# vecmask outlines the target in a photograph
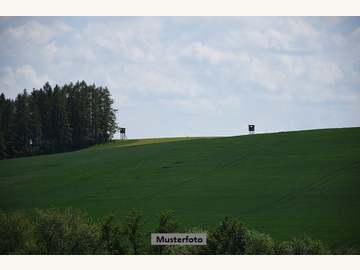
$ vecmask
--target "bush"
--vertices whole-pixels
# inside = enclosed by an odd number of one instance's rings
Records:
[[[32,231],[33,229],[30,221],[26,215],[22,212],[15,212],[11,213],[0,213],[0,254],[31,254],[32,248]]]
[[[187,245],[180,245],[176,246],[167,246],[164,250],[163,254],[174,255],[196,255],[207,254],[206,252],[207,248],[206,245],[193,246]],[[198,228],[194,228],[186,232],[189,233],[203,233],[206,231],[203,229]]]
[[[295,238],[290,241],[281,242],[278,246],[276,250],[277,255],[278,254],[293,255],[323,255],[328,254],[330,253],[326,246],[321,242],[322,241],[312,239],[305,235],[304,236],[297,238]]]
[[[23,212],[4,213],[0,212],[0,254],[278,254],[301,255],[334,254],[359,254],[359,250],[354,247],[342,247],[331,252],[321,241],[312,239],[307,236],[298,237],[291,240],[275,243],[269,235],[250,230],[243,225],[239,220],[227,217],[216,227],[209,231],[206,246],[150,246],[150,234],[144,234],[142,216],[134,210],[129,211],[124,224],[117,222],[113,216],[106,217],[99,223],[93,221],[86,215],[80,211],[69,208],[64,210],[55,209],[37,210],[33,215],[27,215]],[[158,225],[154,231],[160,233],[168,233],[179,232],[179,226],[170,210],[164,210],[160,212]],[[205,232],[201,229],[194,229],[189,232]]]
[[[170,233],[179,232],[177,231],[178,227],[178,224],[173,215],[173,212],[170,210],[161,210],[159,216],[159,222],[158,226],[155,230],[154,233]],[[170,251],[170,246],[164,246],[158,245],[160,246],[152,246],[151,249],[151,253],[154,254],[168,254],[172,251]]]
[[[126,239],[126,235],[121,225],[115,222],[114,216],[110,216],[105,218],[101,224],[100,231],[101,234],[100,239],[102,244],[102,248],[106,254],[127,254],[129,251],[129,246],[128,239]]]
[[[332,254],[341,255],[360,255],[360,251],[359,247],[353,246],[343,246],[335,249],[332,253]]]
[[[126,218],[125,234],[126,234],[131,247],[132,253],[133,254],[140,254],[143,244],[143,238],[142,227],[143,223],[142,221],[142,217],[136,210],[132,209],[128,214]]]
[[[179,226],[177,221],[175,219],[172,210],[164,210],[160,211],[159,219],[159,223],[157,228],[155,231],[155,232],[160,233],[171,233],[176,232]]]
[[[245,250],[245,254],[252,255],[270,255],[275,253],[275,245],[273,240],[269,235],[262,233],[257,232],[255,231],[251,231],[249,230],[246,237]]]
[[[246,239],[248,232],[247,228],[241,223],[236,219],[226,217],[219,225],[218,227],[208,233],[207,246],[204,250],[205,254],[245,254],[245,250]]]
[[[277,244],[275,248],[275,254],[280,255],[290,255],[294,254],[294,249],[292,243],[289,241],[282,241]]]
[[[35,235],[39,254],[95,254],[98,252],[99,244],[99,229],[89,218],[89,217],[79,211],[70,208],[62,211],[57,209],[39,210],[36,211],[35,226]]]

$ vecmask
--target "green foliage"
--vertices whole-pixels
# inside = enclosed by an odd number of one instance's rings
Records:
[[[29,96],[26,91],[18,95],[15,101],[5,98],[4,94],[0,94],[0,159],[46,153],[61,152],[80,148],[109,141],[117,129],[116,118],[115,114],[116,110],[112,108],[113,102],[109,90],[106,88],[88,85],[84,81],[74,84],[71,83],[62,87],[56,85],[53,89],[49,83],[45,84],[42,89],[34,89]]]
[[[126,234],[128,238],[132,252],[132,254],[140,254],[140,253],[142,249],[143,242],[143,238],[142,225],[143,227],[142,216],[134,209],[132,209],[128,214],[126,218],[125,231]]]
[[[293,246],[291,242],[289,241],[284,241],[277,243],[275,247],[275,253],[278,255],[293,255],[294,253]]]
[[[32,226],[27,216],[23,212],[19,212],[5,213],[0,212],[0,254],[32,254],[31,246],[32,246],[31,240]]]
[[[219,226],[209,232],[208,236],[206,254],[245,254],[246,249],[245,245],[248,232],[247,228],[241,223],[237,219],[226,217],[219,225]]]
[[[275,245],[273,239],[269,235],[250,230],[237,219],[226,217],[220,224],[219,226],[209,232],[208,238],[207,245],[202,252],[205,254],[245,254],[250,255],[257,254],[255,255],[268,254],[266,255],[274,254],[275,250]]]
[[[335,248],[332,252],[331,250],[331,254],[338,255],[360,255],[360,248],[356,246],[351,246],[351,245],[349,246],[343,246]]]
[[[246,239],[245,250],[245,254],[250,255],[270,255],[275,253],[275,244],[273,240],[269,235],[249,230],[247,233]]]
[[[29,97],[25,89],[23,93],[18,95],[15,101],[15,110],[13,127],[14,131],[12,139],[12,143],[14,147],[15,155],[18,156],[26,156],[31,154],[31,125],[30,127],[31,120],[30,115],[31,117],[29,106]]]
[[[208,254],[207,251],[207,247],[201,245],[197,246],[183,245],[180,245],[176,246],[165,246],[165,247],[162,254],[171,255],[201,255]],[[207,230],[195,227],[189,230],[186,230],[186,233],[205,233],[206,231]]]
[[[6,156],[6,149],[4,135],[2,131],[0,131],[0,159],[4,159]]]
[[[174,218],[173,211],[171,210],[163,210],[161,211],[160,211],[158,227],[155,229],[154,233],[170,233],[179,232],[177,230],[179,226],[177,221]],[[153,248],[152,246],[152,251],[154,254],[158,254],[169,253],[168,249],[170,248],[166,246],[154,246]]]
[[[305,236],[287,241],[275,243],[269,235],[250,230],[237,219],[226,217],[220,224],[209,231],[206,246],[166,246],[161,249],[156,249],[150,246],[150,234],[144,234],[142,217],[136,210],[130,210],[123,224],[115,220],[114,216],[107,216],[99,222],[93,221],[83,212],[70,208],[66,209],[51,209],[37,210],[33,213],[27,214],[23,212],[0,213],[0,254],[174,254],[210,254],[245,254],[249,255],[274,254],[308,255],[327,254],[358,254],[358,250],[352,247],[343,247],[331,251],[321,241]],[[180,232],[171,210],[162,210],[159,218],[159,226],[151,232],[161,232],[165,233]],[[204,229],[194,228],[187,233],[204,233]]]
[[[4,93],[0,94],[0,159],[4,159],[6,156],[6,151],[5,136],[4,132],[5,130],[5,126],[3,121],[5,121],[6,113],[5,111],[6,101]]]
[[[127,254],[129,251],[129,245],[128,241],[127,236],[120,224],[116,222],[114,216],[108,216],[102,221],[100,228],[100,236],[102,247],[106,254]]]
[[[35,95],[35,91],[34,91],[29,99],[30,121],[29,126],[30,124],[30,130],[31,148],[31,152],[34,153],[42,153],[43,149],[42,150],[43,140],[43,133],[41,125],[41,117],[39,109],[37,100]]]
[[[70,125],[68,119],[68,114],[66,104],[66,99],[65,92],[60,89],[61,88],[57,86],[54,88],[52,102],[53,102],[52,111],[52,123],[53,131],[54,149],[56,152],[60,151],[64,151],[68,149],[72,143],[71,130]]]
[[[55,209],[37,210],[35,222],[35,237],[37,241],[38,253],[41,254],[96,254],[98,250],[99,240],[99,234],[97,226],[85,215],[79,211],[70,208],[63,211],[60,211]]]
[[[159,219],[159,223],[157,228],[155,231],[155,232],[162,233],[171,233],[176,232],[176,231],[178,228],[178,222],[174,219],[173,212],[172,210],[164,210],[160,211]]]
[[[9,99],[6,99],[4,94],[0,94],[0,134],[1,139],[0,146],[1,148],[0,159],[8,158],[14,155],[14,151],[13,138],[14,134],[13,130],[14,128],[14,115],[15,111],[14,106],[14,102]]]
[[[276,254],[291,255],[323,255],[331,253],[328,249],[321,241],[312,239],[305,235],[304,236],[296,238],[294,238],[290,241],[288,241],[280,242],[276,248]]]

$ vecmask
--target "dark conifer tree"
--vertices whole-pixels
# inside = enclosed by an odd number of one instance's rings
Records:
[[[72,129],[72,145],[73,149],[76,149],[81,147],[82,127],[81,119],[80,96],[80,90],[79,83],[74,84],[76,85],[71,84],[67,85],[64,86],[65,92],[66,92],[68,97],[67,100],[69,116],[71,131]]]
[[[111,98],[110,92],[109,92],[108,88],[101,88],[99,93],[102,93],[103,97],[103,105],[102,103],[103,108],[102,123],[102,128],[103,138],[102,142],[107,142],[111,139],[117,128],[116,119],[116,114],[115,116],[116,110],[112,108],[113,102]]]
[[[71,131],[68,119],[68,115],[66,105],[66,100],[65,93],[61,90],[59,86],[55,86],[53,93],[52,106],[52,113],[51,120],[53,127],[53,133],[54,139],[53,143],[55,151],[64,151],[68,149],[71,145]]]
[[[4,119],[5,117],[5,108],[6,100],[4,95],[3,92],[0,96],[0,159],[4,159],[6,156],[6,152],[5,135]]]
[[[80,143],[80,147],[85,147],[89,145],[94,144],[96,143],[93,138],[92,133],[91,126],[92,128],[91,119],[91,90],[89,89],[84,81],[83,80],[80,84],[80,101],[79,99],[80,107],[80,122],[81,120],[80,133],[81,139]]]
[[[43,140],[42,127],[41,116],[39,108],[39,96],[40,92],[35,90],[34,89],[29,98],[30,121],[30,128],[31,138],[32,146],[31,144],[33,154],[41,153],[43,151],[42,146],[43,145],[42,138]]]
[[[29,103],[28,95],[26,90],[24,90],[23,93],[18,95],[15,101],[15,106],[14,127],[13,125],[14,131],[14,135],[12,138],[14,147],[15,155],[18,156],[24,156],[32,154],[31,147],[32,143],[31,134],[30,124],[31,120],[30,116]]]
[[[3,146],[2,144],[3,153],[1,158],[6,158],[14,156],[13,136],[14,114],[14,101],[13,101],[9,99],[5,99],[5,97],[2,93],[0,109],[1,113],[0,120],[0,129],[2,134]]]
[[[41,148],[44,153],[49,153],[53,151],[53,144],[54,138],[53,140],[52,118],[51,120],[52,114],[52,89],[49,83],[46,83],[42,89],[35,91],[37,92],[36,96],[38,108],[40,116],[41,121],[42,141],[42,146]]]
[[[34,154],[59,152],[64,151],[78,149],[98,143],[109,142],[117,129],[115,111],[113,108],[113,102],[108,88],[97,87],[94,85],[88,85],[84,81],[75,83],[65,84],[63,87],[55,86],[54,90],[48,82],[40,90],[34,89],[29,96],[25,90],[14,101],[5,98],[4,94],[0,94],[0,159]]]

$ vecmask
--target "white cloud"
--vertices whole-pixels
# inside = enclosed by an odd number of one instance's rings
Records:
[[[235,27],[229,30],[225,36],[224,41],[233,47],[239,47],[247,49],[254,49],[271,50],[293,52],[312,51],[321,49],[321,39],[324,38],[318,30],[312,25],[306,21],[306,19],[298,17],[276,17],[274,18],[267,18],[267,20],[257,20],[261,23],[253,23],[245,24],[245,27]]]
[[[260,85],[265,88],[272,91],[277,90],[286,79],[284,72],[276,68],[270,63],[255,56],[250,56],[246,53],[242,52],[236,52],[215,49],[209,46],[207,46],[201,43],[195,43],[184,50],[184,56],[193,57],[201,61],[206,61],[212,64],[220,64],[224,65],[220,69],[216,69],[219,76],[224,71],[226,77],[231,77],[236,80],[248,81]]]
[[[220,115],[230,109],[234,109],[242,104],[241,98],[232,96],[227,96],[219,97],[218,99],[214,99],[210,96],[202,96],[198,97],[193,97],[195,98],[188,97],[165,99],[159,99],[159,104],[168,108],[176,108],[176,109],[190,114],[199,115],[206,113],[207,114],[215,114]]]
[[[13,88],[16,83],[16,79],[15,72],[10,67],[6,67],[1,70],[0,81],[1,88],[3,88],[2,91],[7,90],[6,88]]]
[[[201,94],[203,91],[201,86],[184,72],[176,72],[176,67],[170,66],[161,68],[158,67],[153,70],[149,70],[145,68],[139,67],[136,65],[130,65],[118,71],[117,75],[115,71],[111,71],[107,76],[107,82],[109,83],[109,87],[113,88],[122,89],[122,91],[132,95],[137,94],[144,97],[161,98],[185,96],[188,97],[195,97]]]
[[[335,63],[329,62],[311,61],[310,64],[309,68],[309,72],[310,78],[316,82],[318,82],[328,84],[334,84],[339,81],[343,80],[343,74],[341,70]]]
[[[319,37],[320,35],[318,31],[311,25],[302,18],[296,17],[292,17],[294,18],[289,18],[286,20],[286,24],[285,29],[287,29],[291,35],[298,37],[308,38],[315,39]]]
[[[46,60],[51,61],[53,60],[56,54],[59,50],[59,49],[55,42],[51,42],[45,46],[41,51]]]
[[[16,77],[20,77],[31,83],[36,87],[38,87],[44,83],[46,81],[47,77],[48,76],[39,76],[33,68],[32,66],[28,65],[24,65],[15,70],[15,73]]]
[[[220,62],[227,61],[233,61],[237,59],[237,57],[234,53],[230,52],[224,52],[202,44],[201,42],[197,42],[184,49],[184,56],[193,57],[193,56],[200,60],[203,60],[208,61],[215,64]]]
[[[280,61],[284,66],[284,67],[288,72],[289,75],[296,76],[300,76],[304,74],[306,67],[305,68],[303,57],[291,56],[287,55],[283,55],[281,56],[280,57]]]
[[[184,112],[192,114],[196,114],[207,113],[214,111],[215,109],[213,102],[211,100],[204,98],[195,98],[193,99],[159,99],[159,103],[163,106],[168,107],[166,108],[173,107],[179,109]]]
[[[21,25],[7,28],[0,36],[0,40],[3,39],[13,39],[18,41],[16,42],[25,42],[29,41],[35,44],[40,44],[38,45],[44,44],[61,34],[69,32],[73,29],[63,22],[57,21],[51,24],[47,25],[41,23],[35,20],[31,20]]]
[[[160,32],[161,25],[156,18],[143,18],[138,20],[132,20],[123,22],[103,23],[91,23],[75,35],[75,41],[80,42],[85,46],[90,45],[93,50],[102,50],[132,61],[154,61],[154,54],[161,55],[162,51],[158,50],[159,43],[158,36]]]
[[[345,89],[341,87],[337,88],[330,87],[326,86],[327,87],[321,87],[312,85],[311,83],[302,85],[298,99],[299,100],[304,101],[311,104],[314,103],[318,104],[320,103],[324,104],[325,103],[331,103],[351,105],[357,105],[360,101],[360,97],[359,93],[352,92]]]
[[[344,77],[343,71],[341,69],[336,63],[327,60],[317,59],[311,56],[296,56],[284,55],[280,57],[280,61],[286,71],[288,77],[293,77],[293,79],[302,79],[311,80],[316,85],[324,84],[333,85],[342,80]]]
[[[40,75],[36,72],[32,66],[28,65],[24,65],[14,69],[10,67],[7,67],[0,71],[0,88],[2,91],[5,90],[8,96],[14,98],[16,94],[26,88],[27,89],[38,88],[42,86],[46,81],[49,81],[49,77],[46,75]]]

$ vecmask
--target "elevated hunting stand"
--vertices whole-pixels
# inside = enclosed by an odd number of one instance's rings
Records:
[[[120,140],[126,140],[127,139],[126,132],[126,128],[121,127],[119,128],[120,134]]]
[[[250,134],[254,134],[255,132],[255,125],[248,125],[249,133]]]

